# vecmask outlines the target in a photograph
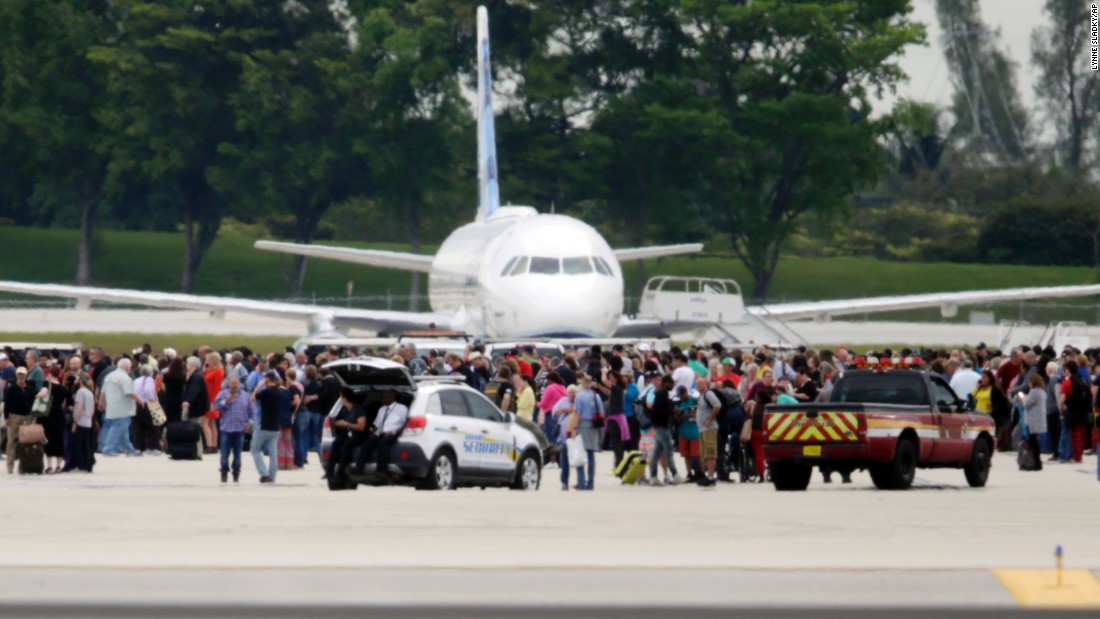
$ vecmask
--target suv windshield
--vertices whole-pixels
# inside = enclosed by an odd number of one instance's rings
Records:
[[[894,371],[881,374],[848,374],[840,380],[833,393],[831,401],[835,402],[892,404],[929,406],[928,395],[921,373],[906,371]]]

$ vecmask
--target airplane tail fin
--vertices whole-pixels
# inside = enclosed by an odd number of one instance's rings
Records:
[[[493,214],[500,206],[494,121],[492,108],[490,52],[487,8],[479,5],[477,13],[478,77],[478,101],[476,106],[478,130],[479,198],[478,221],[484,220]]]

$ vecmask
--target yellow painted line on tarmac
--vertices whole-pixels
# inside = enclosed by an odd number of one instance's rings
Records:
[[[1100,581],[1088,570],[1081,569],[1063,570],[1061,584],[1058,584],[1057,569],[995,569],[993,572],[1022,608],[1100,608]]]

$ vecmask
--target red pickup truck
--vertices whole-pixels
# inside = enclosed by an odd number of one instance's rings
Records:
[[[765,455],[776,490],[806,490],[814,466],[825,465],[837,471],[868,470],[876,488],[900,490],[911,487],[916,468],[962,468],[969,486],[982,487],[986,483],[993,453],[995,426],[991,415],[973,411],[970,405],[956,396],[946,381],[939,375],[908,369],[847,371],[835,384],[827,402],[799,405],[768,405],[764,411]]]

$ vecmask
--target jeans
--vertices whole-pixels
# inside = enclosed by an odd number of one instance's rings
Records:
[[[102,452],[106,454],[129,453],[140,453],[134,447],[130,438],[130,430],[132,418],[128,417],[124,417],[116,419],[104,420],[109,422],[105,440],[100,440],[103,445]]]
[[[261,477],[268,477],[274,482],[278,468],[277,453],[277,446],[279,434],[279,430],[269,430],[255,429],[251,444],[251,452],[253,456],[256,468]],[[269,457],[269,466],[265,468],[263,460],[264,453]]]
[[[100,424],[100,431],[98,435],[97,450],[98,452],[103,453],[107,451],[108,440],[110,436],[110,429],[117,420],[103,418]]]
[[[587,467],[578,469],[578,484],[583,488],[590,490],[594,490],[595,464],[595,450],[586,450],[587,454]],[[587,484],[586,481],[586,474],[587,476]]]
[[[241,453],[243,449],[244,439],[244,431],[240,432],[224,432],[220,433],[220,472],[225,473],[230,470],[229,463],[229,458],[231,452],[233,456],[232,469],[233,474],[239,474],[241,469]]]
[[[295,414],[293,422],[292,432],[294,448],[294,462],[295,466],[300,467],[304,466],[306,462],[308,450],[307,444],[310,436],[310,419],[311,415],[308,411],[302,410]]]
[[[544,415],[544,428],[546,437],[550,440],[551,444],[557,445],[561,445],[558,435],[558,421],[553,415],[549,414]]]
[[[306,439],[305,453],[307,454],[311,451],[316,451],[320,460],[321,454],[321,439],[324,421],[327,415],[323,413],[309,412],[309,430]]]
[[[1058,444],[1057,454],[1060,461],[1066,461],[1070,460],[1072,451],[1071,442],[1066,424],[1062,419],[1060,438]]]
[[[563,490],[568,488],[570,472],[570,465],[569,467],[567,448],[558,453],[558,461],[560,469],[560,479],[562,484]]]
[[[657,466],[662,453],[665,455],[669,469],[673,476],[678,476],[674,456],[676,452],[673,447],[671,433],[669,428],[660,428],[655,426],[653,427],[656,444],[652,458],[649,464],[651,478],[657,479]]]

